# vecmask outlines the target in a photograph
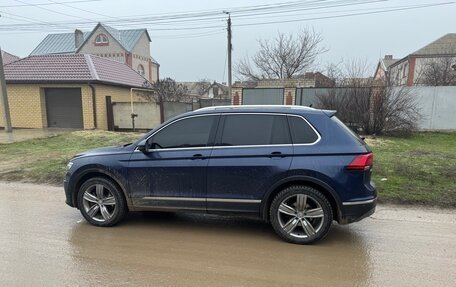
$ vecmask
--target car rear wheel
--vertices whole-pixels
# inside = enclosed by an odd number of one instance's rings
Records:
[[[323,194],[311,187],[307,186],[291,186],[280,192],[274,199],[270,208],[270,221],[277,234],[286,241],[298,244],[309,244],[317,241],[325,237],[331,226],[333,218],[332,210],[330,204]]]
[[[78,206],[81,213],[88,222],[94,225],[106,227],[115,225],[123,219],[127,212],[127,208],[126,201],[121,191],[116,184],[106,178],[97,177],[88,180],[82,184],[78,194]]]

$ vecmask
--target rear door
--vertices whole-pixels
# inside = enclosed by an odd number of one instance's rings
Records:
[[[230,212],[253,213],[258,214],[260,205],[264,194],[273,183],[285,177],[290,166],[293,150],[286,115],[276,114],[252,113],[246,114],[234,113],[222,115],[216,138],[216,143],[212,152],[208,167],[207,208],[208,212]]]

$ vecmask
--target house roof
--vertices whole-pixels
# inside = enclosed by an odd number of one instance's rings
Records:
[[[440,38],[425,46],[411,54],[412,55],[443,55],[456,54],[456,33],[448,33]]]
[[[80,46],[76,48],[75,41],[75,37],[74,33],[67,33],[51,34],[47,35],[37,47],[31,52],[30,56],[49,54],[72,53],[77,52],[86,42],[95,31],[101,26],[127,51],[131,52],[142,35],[145,32],[150,42],[150,37],[146,29],[138,29],[118,30],[105,24],[99,23],[91,32],[83,32],[83,40]]]
[[[3,65],[7,65],[7,64],[11,63],[20,59],[20,57],[14,55],[2,50],[2,56],[1,54],[3,61]]]
[[[30,56],[4,66],[6,83],[78,83],[93,82],[132,87],[142,87],[147,80],[132,69],[126,65],[120,62],[88,54],[56,54],[50,55]]]
[[[389,66],[390,66],[397,62],[399,59],[388,58],[384,58],[382,59],[381,60],[384,70],[387,70]]]

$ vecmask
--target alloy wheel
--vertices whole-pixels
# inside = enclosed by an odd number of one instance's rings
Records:
[[[82,198],[83,200],[83,207],[86,214],[92,219],[99,222],[103,222],[107,221],[112,218],[115,212],[116,206],[116,199],[112,192],[108,188],[102,184],[94,184],[85,190]]]
[[[324,210],[318,201],[310,195],[302,194],[295,194],[284,199],[280,204],[277,213],[278,221],[284,232],[293,237],[300,238],[307,238],[312,237],[320,231],[324,223]]]

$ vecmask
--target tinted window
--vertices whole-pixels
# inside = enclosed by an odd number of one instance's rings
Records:
[[[202,147],[207,146],[212,126],[217,116],[201,116],[199,117],[193,117],[175,122],[169,125],[160,131],[148,141],[152,148],[175,148],[198,147]]]
[[[232,146],[241,145],[257,145],[280,144],[287,144],[291,143],[287,121],[285,116],[266,115],[226,115],[225,119],[223,132],[221,140],[221,145],[228,145]]]
[[[289,119],[290,121],[293,138],[293,143],[298,144],[312,143],[316,141],[318,139],[318,135],[316,133],[312,128],[303,118],[294,116],[290,116]]]

